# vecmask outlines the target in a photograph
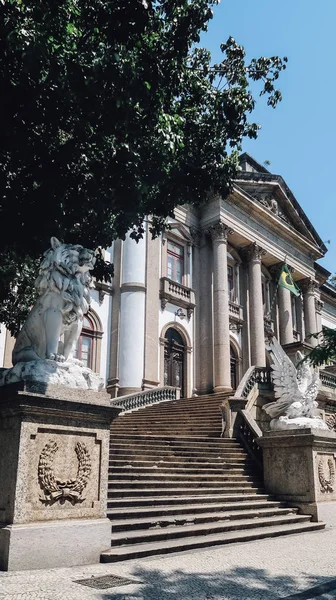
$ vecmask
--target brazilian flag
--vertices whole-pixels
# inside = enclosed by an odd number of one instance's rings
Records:
[[[292,276],[286,264],[283,264],[281,272],[279,278],[278,284],[279,286],[289,290],[291,292],[296,296],[300,296],[300,291],[299,289],[293,280]]]

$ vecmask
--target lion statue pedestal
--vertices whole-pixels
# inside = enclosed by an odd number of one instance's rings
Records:
[[[13,353],[13,369],[2,369],[0,376],[0,570],[21,570],[91,564],[100,561],[100,553],[111,546],[111,523],[106,516],[110,430],[111,423],[121,410],[111,406],[101,378],[70,356],[80,334],[83,316],[89,307],[88,287],[90,279],[89,271],[94,265],[94,254],[80,246],[68,246],[53,238],[50,249],[44,255],[36,285],[39,295],[37,301],[18,336]],[[58,352],[60,335],[64,338],[63,353]]]

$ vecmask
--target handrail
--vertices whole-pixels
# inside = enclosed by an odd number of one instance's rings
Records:
[[[248,453],[254,461],[260,471],[263,471],[263,455],[261,446],[258,445],[257,439],[262,436],[262,431],[254,419],[248,411],[244,410],[239,410],[237,414],[235,425],[237,436],[245,448]]]
[[[271,367],[261,367],[251,366],[246,372],[238,386],[234,395],[235,398],[247,398],[250,392],[256,384],[272,384],[271,373]]]
[[[134,393],[129,395],[119,397],[111,401],[109,405],[113,406],[120,407],[123,412],[134,410],[163,401],[170,401],[179,399],[180,395],[180,389],[170,386],[165,386]]]

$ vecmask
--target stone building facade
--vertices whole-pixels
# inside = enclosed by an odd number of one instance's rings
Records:
[[[76,355],[105,378],[107,387],[113,397],[165,385],[179,386],[184,397],[234,389],[250,366],[266,366],[264,338],[265,320],[291,356],[295,350],[316,343],[307,335],[320,331],[323,325],[336,328],[336,291],[326,282],[330,274],[316,262],[327,252],[326,247],[282,178],[271,173],[246,153],[240,157],[241,168],[231,194],[225,201],[215,196],[201,208],[182,206],[177,209],[167,231],[159,238],[152,241],[147,223],[144,238],[137,244],[128,236],[125,241],[117,240],[105,254],[105,259],[114,263],[115,275],[111,286],[97,283],[92,291],[92,307],[85,320]],[[297,298],[287,290],[277,286],[280,270],[284,262],[291,268],[292,276],[303,293]],[[10,366],[13,340],[3,326],[0,333],[0,366]]]

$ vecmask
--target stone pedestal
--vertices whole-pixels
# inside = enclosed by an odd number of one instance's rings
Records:
[[[111,525],[106,515],[110,425],[120,410],[109,406],[106,392],[77,391],[57,386],[45,386],[42,394],[41,384],[19,383],[0,387],[0,569],[5,570],[18,570],[80,565],[99,562],[101,551],[111,546]]]
[[[336,467],[335,463],[336,451],[336,434],[332,432],[309,429],[294,430],[268,433],[258,439],[258,444],[263,448],[264,482],[267,492],[273,495],[278,499],[298,508],[302,514],[311,514],[316,522],[320,520],[319,509],[322,503],[336,501],[336,480],[335,475]]]

